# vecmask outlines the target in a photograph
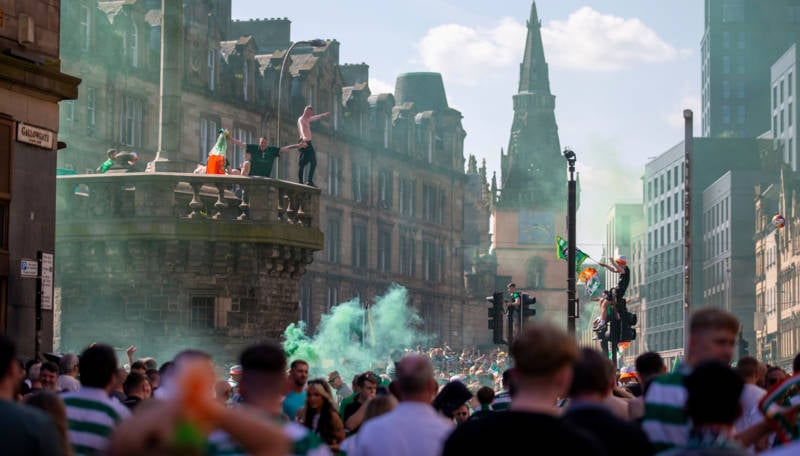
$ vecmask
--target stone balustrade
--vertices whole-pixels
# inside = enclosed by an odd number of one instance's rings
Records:
[[[256,177],[176,173],[128,173],[108,174],[70,175],[59,176],[57,189],[59,222],[92,219],[149,219],[198,220],[240,222],[255,224],[280,224],[319,229],[319,189],[280,180]]]

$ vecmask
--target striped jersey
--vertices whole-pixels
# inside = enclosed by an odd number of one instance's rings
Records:
[[[130,416],[129,410],[115,398],[111,398],[105,390],[98,388],[83,386],[78,391],[61,394],[66,408],[66,413],[68,424],[68,439],[76,456],[106,454],[108,449],[110,436],[115,426],[122,420]]]
[[[691,372],[691,368],[684,364],[679,364],[672,372],[658,376],[650,383],[645,398],[645,410],[642,425],[643,429],[654,446],[657,452],[677,446],[686,444],[688,441],[690,427],[689,418],[683,409],[688,398],[688,392],[684,385],[684,379]]]
[[[504,390],[496,394],[495,398],[491,405],[492,410],[497,411],[505,411],[510,409],[511,403],[511,396],[509,390]]]

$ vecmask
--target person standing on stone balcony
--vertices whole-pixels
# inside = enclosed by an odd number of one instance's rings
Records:
[[[304,147],[305,145],[303,141],[294,144],[281,147],[267,145],[267,141],[265,137],[259,137],[259,144],[247,144],[232,137],[230,139],[231,143],[245,148],[246,160],[242,166],[241,175],[271,177],[274,159],[279,157],[280,153]]]
[[[313,115],[313,106],[307,105],[297,122],[300,141],[305,142],[305,146],[300,148],[300,152],[298,176],[298,182],[311,186],[316,187],[313,180],[314,174],[316,167],[316,155],[315,150],[312,144],[311,123],[312,122],[331,115],[329,112]],[[308,164],[309,167],[307,180],[303,180],[305,168]]]

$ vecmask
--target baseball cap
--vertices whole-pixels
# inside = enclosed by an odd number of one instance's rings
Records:
[[[620,257],[616,258],[616,262],[622,265],[627,265],[627,260],[626,256],[622,255],[624,256],[618,256]]]

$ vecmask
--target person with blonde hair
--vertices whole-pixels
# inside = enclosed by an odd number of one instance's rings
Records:
[[[321,378],[309,380],[306,390],[306,398],[304,406],[297,413],[297,420],[313,432],[319,435],[334,453],[339,450],[339,445],[345,438],[344,424],[338,414],[328,382]]]

